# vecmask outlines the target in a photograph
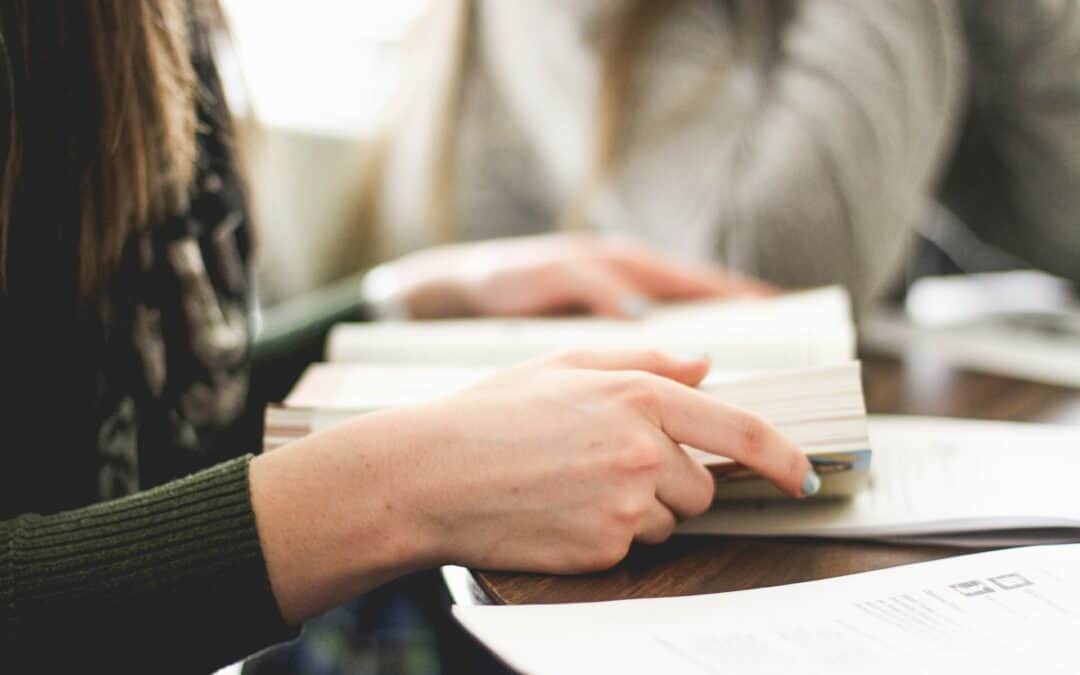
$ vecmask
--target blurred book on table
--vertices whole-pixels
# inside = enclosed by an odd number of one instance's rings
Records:
[[[658,305],[641,320],[630,321],[584,317],[558,318],[496,319],[488,318],[430,321],[389,321],[339,325],[330,332],[326,352],[328,361],[503,366],[562,349],[659,349],[681,355],[709,355],[716,370],[746,370],[777,368],[798,368],[847,362],[854,358],[855,334],[849,297],[841,287],[827,287],[764,299],[707,301]]]

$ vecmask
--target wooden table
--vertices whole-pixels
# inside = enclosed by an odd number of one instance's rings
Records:
[[[474,571],[468,581],[477,585],[468,594],[499,603],[546,603],[687,595],[745,589],[813,580],[951,556],[971,550],[923,546],[914,547],[854,542],[831,542],[711,537],[677,537],[660,546],[636,546],[621,564],[604,573],[575,576],[555,576]],[[925,355],[909,354],[902,360],[863,357],[864,384],[868,410],[873,413],[894,413],[1080,424],[1080,391],[992,376],[955,371]]]

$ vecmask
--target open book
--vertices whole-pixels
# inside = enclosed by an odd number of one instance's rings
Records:
[[[505,606],[455,606],[452,611],[460,623],[513,669],[533,674],[661,673],[770,675],[789,672],[813,675],[918,674],[926,675],[1039,673],[1063,675],[1080,671],[1075,645],[1080,629],[1080,545],[1001,550],[799,584],[717,594],[590,603]]]
[[[911,417],[870,416],[870,439],[875,454],[868,487],[850,499],[797,504],[778,502],[718,505],[706,514],[681,524],[681,533],[875,539],[980,547],[1080,541],[1080,490],[1076,487],[1080,464],[1080,428],[1052,425]]]
[[[855,337],[848,295],[840,286],[782,295],[772,299],[709,301],[658,306],[643,320],[633,321],[587,318],[480,319],[342,324],[333,329],[328,340],[327,353],[329,361],[500,366],[561,349],[602,349],[654,348],[685,355],[709,354],[716,370],[746,370],[770,368],[797,368],[846,362],[854,357]]]
[[[806,450],[822,479],[821,496],[850,495],[864,486],[871,458],[858,362],[852,361],[833,366],[743,374],[713,373],[699,388],[730,404],[751,411],[773,424],[781,433]],[[362,413],[402,405],[422,403],[467,387],[489,373],[490,369],[459,366],[377,365],[363,364],[316,364],[307,371],[283,406],[268,409],[265,442],[268,449]],[[779,490],[743,467],[719,456],[687,448],[691,455],[707,466],[716,478],[718,499],[741,499],[784,496]]]

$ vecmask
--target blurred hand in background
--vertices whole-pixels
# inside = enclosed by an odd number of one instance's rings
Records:
[[[400,258],[373,271],[367,288],[384,301],[391,298],[403,313],[413,318],[442,318],[454,316],[530,316],[583,312],[613,318],[641,317],[654,301],[770,296],[778,292],[774,287],[713,266],[668,257],[625,238],[607,238],[586,234],[558,234],[501,239],[431,248]]]

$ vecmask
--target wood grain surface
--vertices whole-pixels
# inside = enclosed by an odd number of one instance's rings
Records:
[[[972,551],[942,547],[915,547],[854,542],[826,542],[714,537],[676,537],[661,546],[636,546],[624,562],[604,573],[574,576],[497,573],[473,570],[473,578],[495,603],[551,603],[685,595],[745,589],[812,580],[940,558]],[[903,360],[863,357],[863,375],[867,405],[870,413],[891,413],[1080,424],[1080,391],[993,376],[957,371],[925,355],[909,354]]]

